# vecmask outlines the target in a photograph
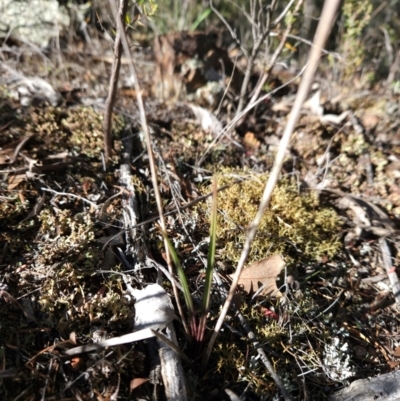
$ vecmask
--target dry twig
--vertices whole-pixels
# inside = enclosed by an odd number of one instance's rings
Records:
[[[128,0],[119,0],[119,8],[118,13],[119,13],[122,26],[121,30],[118,29],[116,34],[114,46],[114,55],[110,80],[110,85],[108,95],[105,106],[104,121],[103,120],[104,142],[105,162],[107,164],[111,156],[112,142],[111,134],[112,124],[112,113],[117,91],[122,51],[121,36],[121,32],[124,31],[125,17],[127,10]]]
[[[400,305],[400,284],[398,276],[396,272],[396,268],[393,265],[392,259],[389,247],[385,238],[381,238],[379,241],[383,261],[390,283],[392,291],[398,305]]]

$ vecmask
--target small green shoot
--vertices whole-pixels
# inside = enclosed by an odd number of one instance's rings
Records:
[[[165,239],[173,262],[176,268],[179,279],[183,289],[184,297],[189,314],[188,319],[190,323],[192,337],[198,345],[203,341],[206,326],[208,309],[209,307],[212,282],[215,260],[216,241],[217,221],[217,185],[216,180],[213,184],[213,192],[212,209],[210,221],[210,243],[208,252],[207,265],[203,298],[198,324],[197,323],[191,295],[186,276],[176,251],[166,232],[162,233]]]
[[[182,267],[178,256],[175,249],[166,232],[163,232],[164,239],[166,240],[171,257],[174,264],[176,268],[179,279],[183,289],[184,297],[186,305],[188,309],[190,326],[193,336],[196,331],[196,325],[195,314],[192,300],[189,287],[187,281],[186,276]]]
[[[203,11],[191,25],[190,28],[191,31],[195,31],[204,20],[208,17],[211,12],[211,7],[210,9],[209,7],[204,10]]]
[[[217,184],[215,180],[213,183],[213,193],[212,208],[210,224],[210,241],[208,253],[206,275],[204,291],[203,300],[202,306],[200,314],[199,326],[196,340],[201,343],[204,337],[210,298],[212,282],[214,267],[215,259],[216,241],[217,219]]]

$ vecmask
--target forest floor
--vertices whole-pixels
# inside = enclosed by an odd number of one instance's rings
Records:
[[[122,203],[126,192],[120,180],[125,148],[133,147],[129,161],[141,222],[136,239],[149,261],[166,266],[162,237],[158,229],[157,212],[134,89],[125,63],[122,68],[113,124],[113,154],[107,169],[104,164],[102,123],[111,67],[107,55],[110,44],[99,41],[97,52],[79,45],[43,54],[21,43],[4,44],[1,66],[0,125],[0,400],[107,400],[150,399],[155,386],[149,379],[151,369],[144,342],[122,345],[69,358],[63,354],[67,348],[133,332],[134,299],[126,294],[125,274],[138,289],[157,280],[156,268],[137,269],[138,261],[126,252],[130,245]],[[249,258],[249,264],[279,252],[287,262],[279,277],[268,278],[279,288],[279,295],[254,299],[242,291],[239,308],[294,400],[321,400],[352,381],[396,370],[400,363],[400,312],[387,274],[398,274],[400,197],[400,95],[381,83],[368,87],[325,71],[317,74],[318,89],[304,107],[288,152],[278,189]],[[233,95],[208,109],[191,97],[162,101],[152,94],[156,66],[150,43],[134,51],[153,143],[159,184],[169,233],[181,258],[194,298],[201,298],[208,242],[210,198],[185,208],[194,199],[210,192],[213,179],[228,188],[218,193],[219,224],[216,265],[223,280],[234,271],[244,241],[246,229],[256,211],[300,78],[275,75],[272,86],[291,82],[252,111],[238,128],[219,138],[216,130],[201,128],[210,109],[222,126],[232,119],[236,100]],[[198,355],[192,351],[179,321],[175,325],[180,346],[193,362],[183,362],[193,399],[228,400],[227,388],[246,400],[279,400],[279,391],[247,338],[245,330],[233,311],[216,343],[205,371],[200,372]],[[211,332],[224,298],[214,290],[207,336]],[[381,252],[388,252],[390,267],[386,267]],[[171,285],[164,276],[164,285],[168,292]]]

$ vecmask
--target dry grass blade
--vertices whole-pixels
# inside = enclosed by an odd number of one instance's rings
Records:
[[[0,164],[13,164],[17,158],[19,153],[25,144],[31,137],[32,136],[26,136],[20,140],[9,144],[0,149]]]
[[[106,340],[91,344],[75,347],[66,351],[65,354],[71,356],[87,352],[98,351],[102,349],[107,347],[125,344],[130,342],[134,342],[139,341],[150,338],[155,336],[154,335],[153,331],[150,327],[145,329],[141,330],[118,337],[111,338]]]
[[[203,299],[200,316],[197,336],[197,340],[200,344],[203,341],[206,325],[211,293],[211,289],[213,278],[215,260],[216,244],[217,236],[216,232],[217,228],[217,184],[215,180],[213,186],[213,195],[212,210],[210,222],[210,241],[208,253],[206,275],[204,290]]]
[[[381,238],[379,242],[382,254],[383,261],[391,286],[392,291],[398,305],[400,305],[400,284],[398,276],[396,272],[396,268],[394,267],[389,247],[385,238]]]
[[[153,330],[152,331],[155,337],[162,341],[166,344],[178,355],[183,359],[190,364],[191,364],[191,360],[187,357],[181,349],[165,336],[161,333],[157,331]]]

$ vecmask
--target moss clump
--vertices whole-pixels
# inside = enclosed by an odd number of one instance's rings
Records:
[[[71,133],[70,141],[75,149],[82,152],[82,150],[90,157],[97,157],[103,149],[103,137],[102,124],[103,116],[91,108],[82,107],[76,109],[63,119],[61,124],[62,128],[70,131]]]
[[[90,322],[99,321],[113,322],[126,320],[131,315],[131,306],[123,295],[124,291],[121,277],[117,275],[109,276],[106,280],[94,274],[102,259],[101,245],[95,238],[95,226],[94,217],[88,212],[75,214],[70,210],[54,210],[47,208],[40,213],[39,218],[41,225],[39,234],[41,239],[39,246],[39,254],[32,268],[35,273],[45,276],[38,301],[42,309],[49,317],[47,324],[53,325],[62,331],[69,326],[65,316],[71,321],[89,318]]]
[[[82,268],[95,268],[99,262],[100,258],[100,251],[96,250],[95,243],[94,224],[93,217],[88,213],[79,214],[73,215],[70,210],[61,210],[55,213],[49,209],[45,209],[40,213],[39,218],[41,225],[40,231],[42,240],[44,240],[39,260],[45,264],[55,263],[65,258],[65,255],[73,255],[75,262],[79,263]]]
[[[294,250],[297,257],[299,252],[303,257],[316,260],[324,256],[332,257],[336,254],[340,247],[339,237],[338,233],[341,226],[340,219],[334,210],[320,205],[317,193],[311,191],[300,196],[295,180],[288,178],[282,178],[275,189],[270,204],[262,219],[249,256],[248,261],[252,262],[264,258],[269,254],[282,253],[289,262],[293,260]],[[256,214],[268,175],[267,173],[261,174],[226,169],[225,171],[216,174],[218,186],[232,185],[227,189],[218,193],[218,222],[217,237],[219,242],[218,246],[224,248],[220,253],[223,260],[229,263],[237,264],[246,236],[247,228]],[[233,184],[238,178],[244,180],[237,184]]]
[[[56,153],[66,149],[71,150],[78,154],[82,153],[94,158],[99,158],[104,146],[104,137],[102,125],[103,118],[102,114],[90,107],[85,107],[82,106],[71,109],[66,109],[51,107],[35,110],[32,113],[30,122],[27,126],[27,131],[33,134],[38,145],[41,149],[45,148],[48,152],[52,152]],[[113,138],[117,139],[125,124],[123,118],[119,116],[113,116]]]
[[[2,227],[8,227],[11,225],[16,224],[18,220],[25,214],[29,207],[29,201],[27,200],[23,201],[17,196],[5,199],[0,202],[0,221]]]

